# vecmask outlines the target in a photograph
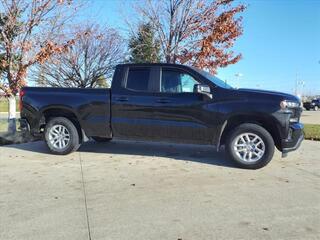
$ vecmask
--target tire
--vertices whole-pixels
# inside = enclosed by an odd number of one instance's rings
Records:
[[[314,111],[318,111],[319,107],[317,106],[315,106],[314,109]]]
[[[112,138],[98,137],[92,137],[92,138],[94,141],[103,143],[104,142],[108,142],[112,140]]]
[[[246,123],[247,124],[242,124],[237,127],[227,136],[226,143],[226,151],[229,156],[239,167],[249,169],[258,169],[263,167],[267,165],[271,160],[274,154],[275,145],[272,137],[268,131],[262,127],[256,124]],[[247,140],[248,136],[250,141],[242,141]],[[253,139],[256,139],[253,144]],[[251,155],[252,159],[249,159]],[[238,144],[238,146],[235,145]]]
[[[307,111],[310,111],[310,108],[306,108]]]
[[[76,127],[69,119],[62,117],[57,117],[51,119],[46,126],[45,131],[45,140],[48,147],[51,153],[59,155],[65,155],[71,153],[75,151],[79,148],[80,144],[80,140],[78,131]],[[60,141],[54,139],[61,137]]]

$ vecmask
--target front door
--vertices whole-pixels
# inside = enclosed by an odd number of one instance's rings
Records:
[[[209,111],[209,104],[212,103],[212,99],[208,99],[208,97],[202,94],[194,92],[194,86],[201,83],[199,79],[182,69],[179,69],[167,67],[163,67],[159,70],[161,75],[158,79],[158,86],[154,101],[153,114],[153,118],[157,136],[157,138],[167,139],[171,139],[178,142],[210,143],[212,141],[215,129],[212,125],[217,120],[213,117],[216,115]]]

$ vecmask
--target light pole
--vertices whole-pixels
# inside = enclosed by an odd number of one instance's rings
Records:
[[[299,82],[298,78],[299,80],[298,76],[298,72],[296,72],[295,83],[295,94],[297,97],[298,93],[298,80]]]
[[[226,78],[225,81],[224,80],[225,83],[225,87],[227,84],[228,80]]]
[[[236,82],[236,88],[239,88],[240,82],[240,78],[244,76],[243,75],[242,73],[237,73],[235,74],[236,80],[237,84]]]
[[[299,78],[298,72],[296,73],[295,88],[295,95],[301,98],[302,98],[303,94],[303,90],[305,85],[305,81],[304,81],[300,79]],[[301,85],[302,89],[300,93],[299,94],[299,89]]]

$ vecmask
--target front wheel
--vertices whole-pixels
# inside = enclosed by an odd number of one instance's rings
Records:
[[[46,143],[50,151],[55,154],[60,155],[65,155],[77,150],[79,148],[80,144],[79,134],[77,129],[73,123],[69,119],[62,117],[57,117],[51,119],[46,126],[45,131],[45,137]]]
[[[274,141],[272,137],[268,131],[262,127],[256,124],[248,124],[241,124],[230,133],[227,138],[226,145],[226,149],[228,154],[233,161],[239,166],[243,168],[252,169],[256,169],[261,168],[267,165],[271,160],[273,156],[274,152]]]
[[[316,111],[318,111],[319,107],[317,106],[315,106],[314,109]]]

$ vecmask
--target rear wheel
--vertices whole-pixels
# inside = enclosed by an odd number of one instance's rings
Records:
[[[62,117],[57,117],[50,120],[46,126],[45,131],[45,137],[46,143],[50,151],[55,154],[62,155],[68,154],[75,151],[79,148],[80,144],[79,134],[77,129],[73,123],[69,119]]]
[[[243,168],[252,169],[256,169],[261,168],[268,164],[271,160],[273,156],[274,152],[274,142],[272,137],[268,131],[262,127],[256,124],[241,124],[228,135],[226,143],[226,149],[228,154],[233,161],[239,166]]]
[[[318,111],[319,107],[317,106],[315,106],[314,109],[316,111]]]
[[[92,137],[93,140],[97,142],[108,142],[112,140],[112,138],[98,137]]]

